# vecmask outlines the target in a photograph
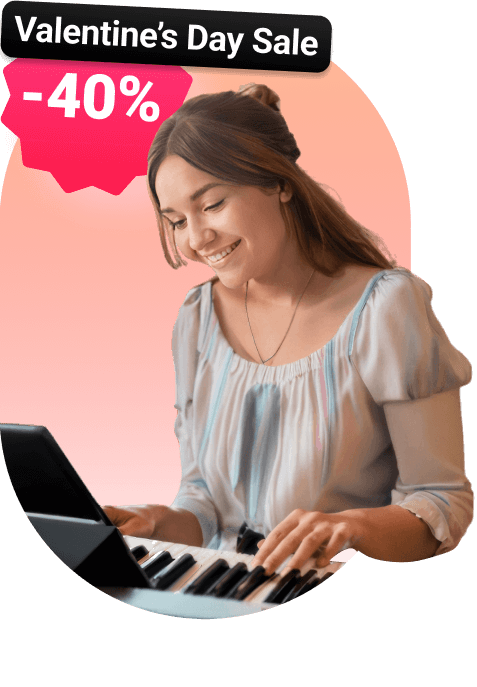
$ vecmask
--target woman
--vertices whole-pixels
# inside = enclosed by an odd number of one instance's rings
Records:
[[[213,548],[233,548],[242,523],[265,536],[254,561],[271,573],[289,557],[288,568],[299,568],[312,555],[320,567],[348,545],[370,556],[391,561],[419,560],[455,548],[472,518],[472,492],[464,470],[459,388],[470,381],[470,363],[451,345],[431,309],[429,287],[406,270],[396,269],[365,230],[295,163],[300,153],[278,108],[278,96],[266,87],[252,84],[237,92],[194,97],[161,126],[149,153],[148,181],[166,258],[175,269],[187,263],[182,257],[210,264],[217,277],[190,291],[181,309],[172,335],[177,387],[176,433],[181,445],[182,485],[172,507],[153,505],[107,510],[123,533]]]

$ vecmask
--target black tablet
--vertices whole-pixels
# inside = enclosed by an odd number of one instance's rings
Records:
[[[0,438],[7,467],[16,494],[32,525],[45,542],[64,563],[87,581],[96,586],[110,586],[146,588],[151,586],[149,579],[129,550],[119,531],[110,521],[88,490],[46,427],[8,424],[0,424]]]
[[[26,512],[94,520],[108,525],[112,524],[72,466],[49,431],[45,427],[39,426],[8,424],[0,424],[0,438],[8,472],[19,501]]]

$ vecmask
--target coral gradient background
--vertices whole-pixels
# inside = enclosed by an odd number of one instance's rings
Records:
[[[67,195],[49,173],[24,167],[18,141],[7,169],[0,208],[2,268],[0,276],[0,303],[3,333],[0,340],[1,422],[40,424],[47,426],[98,501],[103,504],[172,502],[180,481],[179,448],[173,431],[175,382],[170,336],[179,307],[190,287],[212,276],[210,268],[193,264],[174,272],[163,259],[153,211],[146,190],[145,177],[138,177],[117,197],[91,187]],[[367,97],[348,76],[334,64],[323,75],[312,75],[202,69],[188,69],[194,80],[188,95],[233,89],[251,81],[266,83],[279,93],[283,112],[303,154],[298,162],[317,180],[326,184],[338,194],[350,214],[382,237],[401,265],[410,266],[410,219],[407,187],[399,155],[385,124]]]

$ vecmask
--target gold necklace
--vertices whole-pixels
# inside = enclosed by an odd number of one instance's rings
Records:
[[[296,314],[297,309],[302,298],[311,280],[315,270],[313,270],[301,295],[298,301],[293,314],[289,325],[282,340],[279,345],[274,354],[267,359],[263,360],[258,349],[252,329],[249,317],[247,306],[248,284],[248,280],[246,284],[245,303],[245,309],[248,323],[254,344],[258,355],[262,364],[264,364],[273,358],[277,354],[281,347],[290,329]]]

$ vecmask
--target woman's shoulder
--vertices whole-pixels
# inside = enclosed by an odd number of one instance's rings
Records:
[[[382,270],[376,269],[372,272],[368,272],[369,278],[364,280],[364,287],[355,310],[355,319],[357,320],[365,313],[382,315],[384,311],[388,311],[392,314],[400,302],[409,304],[412,300],[416,304],[420,302],[430,302],[432,298],[432,290],[426,282],[405,268],[395,268]]]
[[[330,280],[328,292],[329,296],[329,309],[338,312],[340,316],[352,315],[355,329],[357,327],[360,317],[365,309],[375,308],[378,301],[385,304],[390,301],[392,292],[396,293],[402,288],[406,288],[407,277],[400,274],[401,270],[393,269],[383,269],[378,267],[355,264],[346,266],[334,279]],[[376,293],[383,297],[376,299]]]
[[[211,320],[212,312],[211,288],[214,280],[212,279],[195,286],[189,290],[179,310],[173,332],[173,348],[177,340],[183,342],[187,340],[190,345],[194,341],[194,346],[199,347],[205,335]]]
[[[354,312],[348,339],[348,355],[375,400],[380,403],[421,398],[469,383],[471,375],[470,365],[462,354],[452,346],[442,326],[434,314],[431,303],[432,292],[427,283],[404,268],[380,271],[371,278]]]
[[[376,270],[366,283],[359,300],[355,306],[350,331],[349,348],[350,354],[353,349],[355,340],[359,331],[363,335],[368,336],[370,331],[375,334],[391,328],[396,329],[406,325],[409,330],[418,326],[420,321],[424,327],[424,321],[431,308],[432,289],[421,279],[408,270],[403,268]],[[414,327],[410,327],[413,321]]]

